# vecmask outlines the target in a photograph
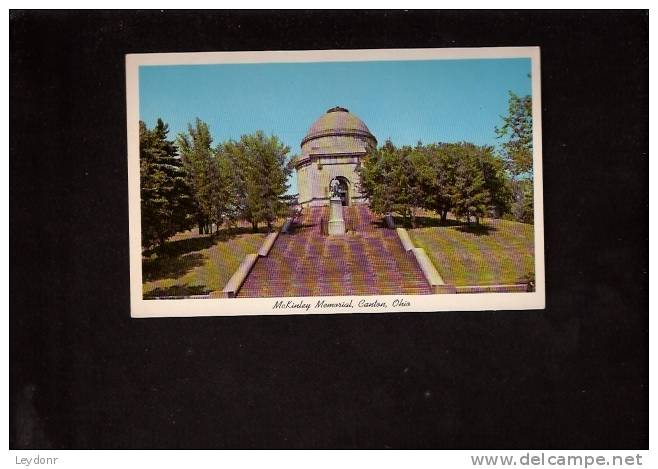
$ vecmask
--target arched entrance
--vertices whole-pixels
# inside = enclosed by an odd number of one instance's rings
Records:
[[[342,176],[337,176],[336,178],[339,183],[338,192],[343,206],[349,206],[350,202],[349,193],[349,183],[348,179]]]

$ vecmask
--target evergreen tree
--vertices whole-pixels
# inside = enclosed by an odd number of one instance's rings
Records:
[[[168,126],[159,118],[153,130],[149,130],[144,122],[140,121],[140,178],[142,247],[147,248],[157,244],[160,250],[164,249],[166,239],[179,231],[187,229],[191,226],[190,214],[193,206],[190,188],[187,182],[186,172],[178,155],[176,148],[172,141],[167,140]]]

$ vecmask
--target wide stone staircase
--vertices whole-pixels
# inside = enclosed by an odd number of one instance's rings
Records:
[[[405,294],[432,294],[431,290],[413,255],[404,251],[395,231],[384,226],[380,217],[375,216],[366,205],[356,205],[343,208],[348,233],[343,236],[332,237],[323,235],[322,224],[327,221],[329,213],[328,207],[313,207],[304,209],[294,222],[289,234],[280,233],[268,256],[259,258],[238,293],[237,297],[270,297],[348,295]]]

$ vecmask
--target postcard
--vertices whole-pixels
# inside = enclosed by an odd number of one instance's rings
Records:
[[[126,58],[131,316],[137,317],[439,312],[444,311],[541,309],[545,307],[541,132],[540,49],[536,47],[408,49],[130,54]]]

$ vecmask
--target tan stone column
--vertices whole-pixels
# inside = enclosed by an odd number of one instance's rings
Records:
[[[345,223],[343,213],[342,200],[338,197],[332,197],[330,200],[330,218],[328,224],[328,235],[345,235]]]

